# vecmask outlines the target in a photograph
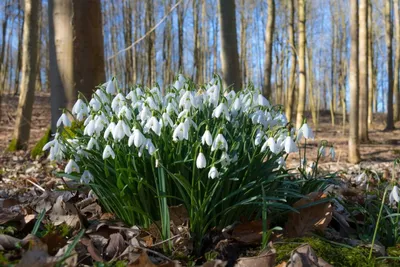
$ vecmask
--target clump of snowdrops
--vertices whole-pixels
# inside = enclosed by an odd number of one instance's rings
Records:
[[[58,121],[59,130],[54,137],[44,148],[52,160],[69,160],[62,176],[75,179],[89,186],[107,210],[114,213],[127,224],[147,227],[154,222],[160,221],[162,237],[168,240],[170,232],[168,207],[182,203],[188,211],[192,236],[198,246],[205,233],[212,227],[224,227],[242,218],[266,217],[267,212],[271,214],[292,209],[285,199],[299,197],[299,188],[288,176],[285,166],[287,154],[298,151],[295,141],[295,133],[279,107],[272,106],[260,91],[251,85],[237,92],[223,87],[218,75],[202,87],[179,75],[174,84],[161,90],[158,86],[148,88],[137,86],[125,91],[119,88],[116,80],[111,80],[97,89],[90,100],[79,97],[68,117],[67,110]],[[83,121],[83,126],[62,133],[62,127],[71,126],[70,117],[77,121]],[[308,135],[307,126],[303,134]]]

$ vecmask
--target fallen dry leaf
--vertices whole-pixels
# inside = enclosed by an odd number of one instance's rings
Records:
[[[56,261],[53,257],[49,256],[47,252],[42,250],[34,249],[35,250],[30,250],[23,254],[23,255],[20,261],[16,266],[19,267],[27,267],[25,266],[34,267],[50,267],[55,266],[56,262]]]
[[[80,242],[87,247],[87,250],[90,255],[93,259],[94,260],[100,262],[104,262],[103,258],[102,258],[100,253],[97,249],[93,244],[92,240],[86,237],[82,237],[84,238],[81,238]]]
[[[238,259],[236,265],[235,263],[235,267],[274,267],[275,265],[276,251],[275,249],[271,249],[262,253],[258,256],[252,257],[242,257]]]
[[[123,237],[120,233],[115,233],[110,235],[110,239],[108,244],[105,250],[105,256],[110,260],[124,251],[127,246]]]
[[[50,213],[49,212],[49,217],[52,222],[56,226],[61,225],[59,224],[65,223],[69,226],[75,229],[77,229],[79,225],[80,222],[78,212],[77,210],[72,203],[64,202],[63,197],[64,196],[59,196],[56,201]]]
[[[3,234],[0,234],[0,247],[2,247],[4,249],[10,250],[15,248],[18,243],[22,241],[21,240],[17,238],[7,235]]]
[[[328,225],[332,219],[332,215],[333,207],[330,202],[324,202],[326,203],[321,203],[311,206],[305,208],[299,209],[299,213],[291,212],[288,217],[288,221],[285,227],[286,234],[290,237],[298,237],[306,235],[316,230],[323,231]],[[307,194],[308,198],[303,198],[296,202],[293,206],[294,208],[298,208],[308,204],[310,204],[326,197],[322,192],[314,192]]]
[[[311,246],[307,244],[305,244],[300,246],[291,252],[290,259],[288,262],[281,263],[278,267],[334,267],[321,258],[317,256]]]
[[[257,244],[261,242],[262,240],[262,233],[263,229],[262,227],[262,223],[261,219],[256,221],[252,221],[236,225],[233,230],[231,237],[232,238],[240,242],[242,242],[248,244]]]

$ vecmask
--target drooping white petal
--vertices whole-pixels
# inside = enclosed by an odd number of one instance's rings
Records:
[[[76,162],[72,159],[70,159],[67,164],[64,171],[65,173],[70,174],[73,172],[75,172],[79,173],[80,171],[79,167]]]
[[[390,204],[399,203],[400,199],[399,193],[399,189],[397,185],[395,185],[392,190],[389,196],[389,198]]]
[[[104,150],[103,153],[103,159],[106,159],[110,157],[111,155],[112,159],[115,159],[115,154],[113,150],[110,146],[111,145],[107,145]]]
[[[115,127],[116,126],[114,122],[111,122],[106,129],[104,133],[104,139],[107,139],[110,133],[112,133]]]
[[[68,114],[63,113],[58,120],[56,124],[57,127],[60,127],[62,123],[65,127],[70,127],[71,125],[71,123],[67,115]]]
[[[213,139],[211,134],[209,130],[207,129],[204,133],[201,139],[201,141],[203,145],[208,144],[206,145],[211,146],[213,142]]]
[[[217,169],[215,169],[217,168],[213,166],[210,170],[208,174],[208,178],[213,179],[217,178],[219,177],[219,173]]]
[[[214,151],[218,149],[224,149],[226,151],[228,150],[228,146],[227,142],[225,138],[222,134],[218,134],[214,141],[212,145],[211,150]]]
[[[80,182],[85,184],[89,184],[89,183],[94,181],[94,178],[92,174],[87,170],[85,170],[82,175],[80,181]]]
[[[284,144],[286,154],[287,153],[298,152],[298,148],[294,141],[293,140],[290,136],[287,136],[285,139]]]
[[[99,149],[99,145],[96,139],[92,137],[91,137],[87,145],[86,149],[88,150],[92,150],[94,146],[95,147],[97,151]]]
[[[115,91],[115,86],[113,81],[111,79],[107,84],[106,88],[106,92],[110,94],[114,94],[116,90]]]
[[[198,155],[198,156],[196,160],[196,165],[198,169],[201,169],[206,167],[206,159],[203,153],[201,151]]]

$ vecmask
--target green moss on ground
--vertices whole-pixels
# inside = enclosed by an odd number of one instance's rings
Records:
[[[295,249],[301,245],[306,243],[310,245],[313,249],[318,257],[320,257],[329,263],[337,267],[343,266],[344,267],[363,267],[374,266],[375,259],[368,261],[368,249],[364,248],[354,247],[356,248],[349,248],[332,244],[319,239],[317,238],[310,237],[306,238],[302,238],[288,239],[284,241],[285,243],[273,244],[277,251],[277,256],[276,260],[278,264],[279,263],[289,260],[291,252]]]
[[[76,130],[80,129],[83,130],[83,122],[77,121],[72,121],[70,127],[64,127],[61,133],[61,135],[65,138],[74,138],[76,134]]]
[[[6,150],[8,152],[13,152],[18,150],[17,147],[17,141],[14,137],[14,139],[12,139]]]
[[[51,130],[52,129],[48,128],[43,136],[36,144],[31,151],[30,155],[31,155],[32,158],[34,158],[42,156],[44,153],[43,149],[44,145],[50,141],[51,135]]]

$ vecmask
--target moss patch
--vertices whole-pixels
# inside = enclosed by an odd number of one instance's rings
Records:
[[[314,250],[317,256],[322,258],[329,263],[337,267],[344,266],[348,267],[369,266],[374,266],[375,259],[368,261],[368,249],[356,247],[354,248],[350,248],[334,245],[328,242],[323,241],[317,238],[308,237],[310,238],[304,238],[288,239],[282,244],[278,244],[280,243],[274,245],[277,251],[277,263],[289,260],[291,252],[296,248],[301,245],[306,243],[310,245]]]
[[[13,152],[18,150],[17,147],[17,141],[14,137],[14,139],[12,139],[6,151],[9,152]]]
[[[30,155],[31,155],[32,158],[34,158],[42,156],[44,153],[44,151],[42,150],[45,144],[49,142],[51,137],[51,130],[52,129],[48,128],[43,136],[36,144],[31,151]]]
[[[72,121],[70,127],[64,127],[61,133],[61,135],[65,138],[74,138],[77,130],[83,130],[83,122],[77,121]]]

